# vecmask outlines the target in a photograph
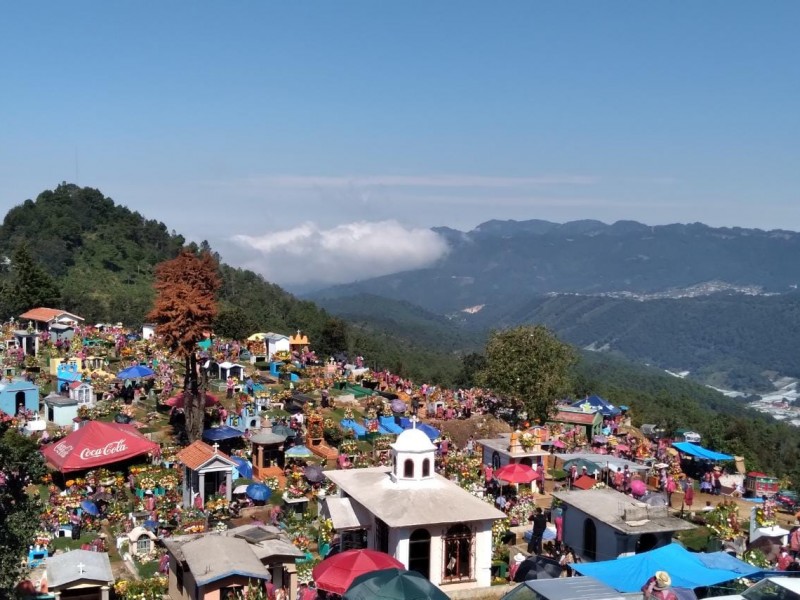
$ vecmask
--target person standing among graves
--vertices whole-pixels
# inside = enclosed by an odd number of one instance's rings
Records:
[[[532,532],[531,539],[528,545],[528,552],[537,554],[541,554],[542,550],[542,541],[544,533],[547,527],[547,520],[541,507],[537,507],[530,519],[532,523]]]

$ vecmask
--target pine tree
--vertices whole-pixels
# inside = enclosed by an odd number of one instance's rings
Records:
[[[174,259],[163,262],[156,266],[156,277],[154,285],[156,292],[155,306],[147,317],[156,324],[156,332],[168,347],[185,361],[184,392],[187,437],[191,443],[202,437],[206,387],[205,377],[201,375],[197,359],[197,344],[209,333],[217,313],[216,294],[220,286],[217,264],[208,252],[198,255],[186,250]]]
[[[33,257],[30,252],[27,244],[23,242],[15,249],[11,261],[11,277],[3,292],[4,298],[2,304],[11,312],[11,316],[32,308],[43,306],[52,307],[60,302],[60,291],[55,281]]]

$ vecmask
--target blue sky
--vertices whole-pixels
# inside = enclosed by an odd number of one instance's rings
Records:
[[[364,275],[425,264],[443,252],[439,240],[418,229],[442,224],[466,230],[487,219],[634,219],[652,224],[701,220],[710,224],[800,229],[800,35],[800,2],[533,2],[387,2],[90,2],[14,3],[6,6],[0,28],[3,92],[0,96],[0,212],[64,180],[100,188],[108,196],[193,238],[208,239],[235,263],[246,264],[281,282],[329,274],[332,281],[346,276],[313,257],[326,253],[345,258]],[[373,237],[397,240],[376,262]]]

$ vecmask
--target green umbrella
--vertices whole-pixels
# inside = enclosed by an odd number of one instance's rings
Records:
[[[415,571],[408,571],[396,568],[391,568],[371,572],[361,575],[354,580],[343,596],[343,600],[449,600],[448,596],[423,576]]]
[[[197,343],[199,344],[196,344],[201,348],[206,351],[210,349],[212,345],[212,340],[207,338]]]

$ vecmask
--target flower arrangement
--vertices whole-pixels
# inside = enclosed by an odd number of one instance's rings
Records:
[[[344,411],[344,415],[343,415],[345,420],[353,420],[354,418],[354,413],[352,408],[351,407],[347,407]]]
[[[759,527],[771,527],[777,524],[775,512],[775,505],[773,501],[767,500],[763,505],[756,508],[755,515],[756,522]]]
[[[297,578],[299,584],[305,583],[307,584],[313,581],[312,571],[315,566],[320,562],[320,560],[308,561],[310,562],[301,563],[297,565]]]
[[[275,491],[279,489],[280,485],[279,481],[277,477],[272,476],[270,477],[266,477],[263,482],[270,490]]]
[[[706,526],[713,534],[723,540],[731,540],[739,533],[738,514],[738,505],[732,501],[721,501],[715,509],[707,513],[706,518]]]
[[[383,436],[376,437],[373,441],[373,446],[376,451],[382,451],[389,450],[392,442],[393,442],[393,437],[389,435],[381,435]]]
[[[334,529],[332,520],[328,518],[321,520],[319,527],[319,536],[322,543],[330,543],[333,537],[334,533]]]
[[[305,488],[295,483],[287,485],[286,494],[287,498],[292,499],[296,499],[305,498],[306,496]]]
[[[358,451],[358,443],[354,440],[346,440],[339,445],[339,450],[341,454],[350,455],[355,455]]]
[[[298,534],[292,538],[292,542],[300,551],[306,552],[310,549],[312,541],[310,538],[302,534]]]
[[[145,579],[137,581],[127,580],[119,580],[114,585],[114,591],[118,599],[123,600],[161,600],[167,592],[168,579],[161,575],[155,575]]]
[[[360,453],[355,456],[353,461],[354,467],[359,468],[364,468],[372,466],[372,461],[368,455]]]
[[[532,434],[528,432],[523,432],[519,437],[519,442],[524,450],[529,450],[533,448],[536,443],[536,439]]]
[[[367,421],[366,426],[367,424],[367,429],[368,433],[377,433],[379,430],[379,424],[376,418],[371,420]]]

